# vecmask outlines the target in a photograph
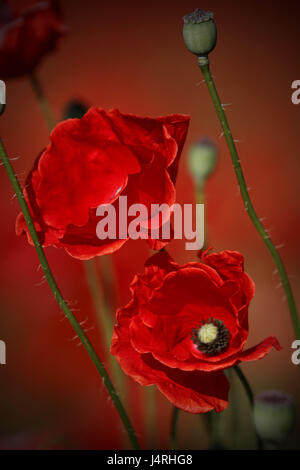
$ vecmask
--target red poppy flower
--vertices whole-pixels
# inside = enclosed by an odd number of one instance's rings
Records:
[[[62,22],[60,11],[56,0],[41,1],[33,0],[28,1],[20,0],[3,0],[0,4],[0,68],[1,78],[9,78],[31,73],[38,64],[43,56],[55,49],[58,39],[64,34],[64,26]]]
[[[114,329],[111,351],[116,357],[124,371],[142,385],[155,385],[175,406],[192,413],[202,413],[215,409],[218,413],[227,407],[229,385],[223,370],[243,361],[250,361],[263,358],[273,346],[277,349],[282,349],[275,337],[269,337],[254,347],[244,351],[244,346],[248,336],[248,306],[254,294],[254,283],[244,271],[242,255],[237,252],[225,251],[220,253],[210,255],[205,252],[201,254],[201,262],[188,263],[182,266],[177,265],[165,252],[157,253],[146,262],[144,274],[135,276],[131,286],[132,298],[128,305],[117,311],[117,324]]]
[[[146,206],[165,203],[171,206],[175,201],[175,182],[180,155],[185,140],[189,122],[189,117],[182,115],[172,115],[156,119],[140,117],[121,113],[117,110],[106,111],[92,107],[81,119],[70,119],[57,125],[50,137],[50,143],[46,149],[38,158],[26,181],[24,195],[30,208],[41,243],[45,246],[63,247],[72,256],[81,259],[87,259],[95,256],[113,252],[122,246],[128,238],[99,240],[95,231],[99,218],[96,214],[96,209],[99,205],[113,203],[118,221],[118,200],[120,195],[128,197],[128,206],[134,203],[142,203]],[[16,227],[17,233],[26,232],[31,242],[23,215],[19,214]],[[157,240],[149,240],[150,246],[158,249],[166,244]]]

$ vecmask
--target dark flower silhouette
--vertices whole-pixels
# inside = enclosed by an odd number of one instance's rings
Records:
[[[65,29],[57,0],[52,0],[44,1],[2,0],[0,3],[0,68],[1,78],[8,78],[20,76],[31,73],[39,63],[45,54],[55,50],[58,41],[64,33]]]

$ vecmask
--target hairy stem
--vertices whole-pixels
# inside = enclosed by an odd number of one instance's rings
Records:
[[[102,363],[98,357],[96,352],[79,323],[68,306],[63,297],[52,273],[43,249],[41,245],[31,217],[30,212],[18,181],[2,142],[0,138],[0,156],[4,166],[15,192],[20,205],[33,242],[43,270],[48,283],[58,304],[66,316],[79,338],[94,364],[101,377],[106,388],[117,410],[127,432],[131,443],[134,449],[139,449],[139,445],[135,433],[128,416],[114,387]]]
[[[217,91],[211,74],[209,64],[204,65],[199,65],[207,85],[222,127],[232,160],[233,165],[236,175],[246,210],[255,227],[270,253],[276,265],[287,300],[296,339],[300,339],[300,325],[296,305],[290,283],[282,260],[277,250],[263,226],[257,215],[249,195],[237,151],[231,131]]]
[[[104,339],[106,348],[109,352],[113,328],[113,319],[108,299],[98,275],[97,268],[97,258],[95,258],[84,262],[86,277],[93,302],[94,309],[96,313],[101,332],[103,332]],[[109,355],[109,367],[112,373],[114,381],[121,397],[124,398],[125,393],[124,378],[123,374],[117,361],[113,355]]]

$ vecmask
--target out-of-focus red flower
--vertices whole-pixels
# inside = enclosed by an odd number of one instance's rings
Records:
[[[30,208],[41,243],[45,246],[63,247],[72,256],[81,259],[86,259],[113,252],[122,246],[128,238],[112,240],[100,240],[96,234],[96,226],[100,219],[96,214],[96,209],[99,205],[114,204],[118,220],[118,200],[120,195],[128,197],[128,205],[142,202],[147,208],[152,204],[167,204],[171,206],[175,201],[175,183],[180,155],[187,133],[189,118],[183,115],[171,115],[155,119],[120,113],[115,109],[108,112],[97,108],[92,108],[80,119],[70,119],[58,124],[51,134],[50,143],[44,152],[39,156],[26,180],[24,195]],[[27,232],[29,242],[31,239],[23,215],[19,214],[16,226],[17,233]],[[150,247],[160,249],[165,243],[149,239]]]
[[[58,39],[62,36],[65,30],[62,20],[60,11],[57,0],[47,0],[49,1],[37,0],[26,1],[18,0],[4,0],[0,2],[0,72],[1,78],[9,78],[31,73],[38,64],[44,55],[52,51],[56,48]]]
[[[192,413],[202,413],[215,409],[218,413],[227,407],[229,385],[223,370],[243,361],[251,361],[263,358],[273,346],[280,351],[280,345],[274,337],[269,337],[254,347],[244,350],[244,346],[248,336],[248,306],[254,294],[254,283],[244,271],[242,255],[237,252],[226,251],[209,255],[205,252],[200,254],[201,262],[188,263],[179,267],[165,252],[157,253],[146,262],[144,275],[136,275],[131,285],[132,298],[128,305],[117,311],[117,324],[114,329],[111,351],[116,357],[125,373],[142,385],[155,385],[175,406]]]

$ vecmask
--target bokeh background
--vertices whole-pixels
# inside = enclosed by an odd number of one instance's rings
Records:
[[[298,368],[291,363],[291,344],[294,338],[286,302],[271,258],[249,220],[243,207],[230,159],[211,101],[194,57],[185,48],[182,38],[182,16],[197,7],[214,10],[219,33],[218,44],[211,56],[212,71],[224,103],[231,103],[227,110],[253,200],[260,217],[267,217],[264,222],[284,259],[299,307],[299,169],[300,164],[299,133],[300,107],[291,103],[291,82],[300,78],[299,29],[300,6],[298,0],[290,0],[284,9],[280,2],[254,0],[250,2],[214,0],[197,3],[187,0],[139,1],[61,0],[68,32],[57,51],[44,59],[38,72],[58,121],[67,102],[74,97],[106,109],[116,107],[125,112],[154,116],[177,112],[191,115],[190,130],[181,162],[177,185],[179,203],[195,202],[194,186],[186,168],[188,146],[197,138],[207,136],[215,140],[219,153],[218,169],[207,184],[206,199],[207,226],[209,242],[216,250],[229,249],[239,250],[245,257],[247,270],[256,282],[256,295],[251,305],[249,347],[270,335],[276,335],[284,349],[280,352],[272,351],[265,360],[242,366],[255,391],[276,388],[290,392],[300,401],[300,381]],[[0,366],[0,449],[49,448],[105,449],[125,447],[122,426],[92,363],[57,306],[48,287],[43,281],[36,253],[24,238],[16,238],[14,224],[19,208],[4,169],[0,168],[0,212],[1,216],[0,249],[0,338],[7,343],[7,364]],[[48,144],[48,132],[28,80],[23,78],[7,81],[7,109],[0,122],[0,134],[11,157],[21,157],[13,164],[22,183],[39,151]],[[70,257],[61,250],[47,249],[47,255],[61,289],[80,321],[84,321],[89,336],[106,364],[108,360],[94,311],[82,263]],[[168,448],[171,405],[156,393],[156,411],[150,409],[150,419],[157,429],[151,436],[146,430],[145,415],[150,421],[143,389],[128,379],[130,413],[143,446]],[[117,293],[113,301],[117,307],[129,300],[129,284],[135,272],[141,271],[149,252],[144,242],[128,242],[112,259],[117,281]],[[239,384],[234,382],[235,423],[230,422],[230,408],[223,419],[238,428],[238,437],[228,443],[228,432],[224,432],[224,444],[253,449],[254,443],[250,411]],[[179,447],[202,449],[209,445],[206,423],[199,417],[182,413],[179,422]],[[175,241],[168,250],[180,262],[195,259],[197,253],[185,252],[183,242]],[[299,448],[299,426],[285,447]]]

